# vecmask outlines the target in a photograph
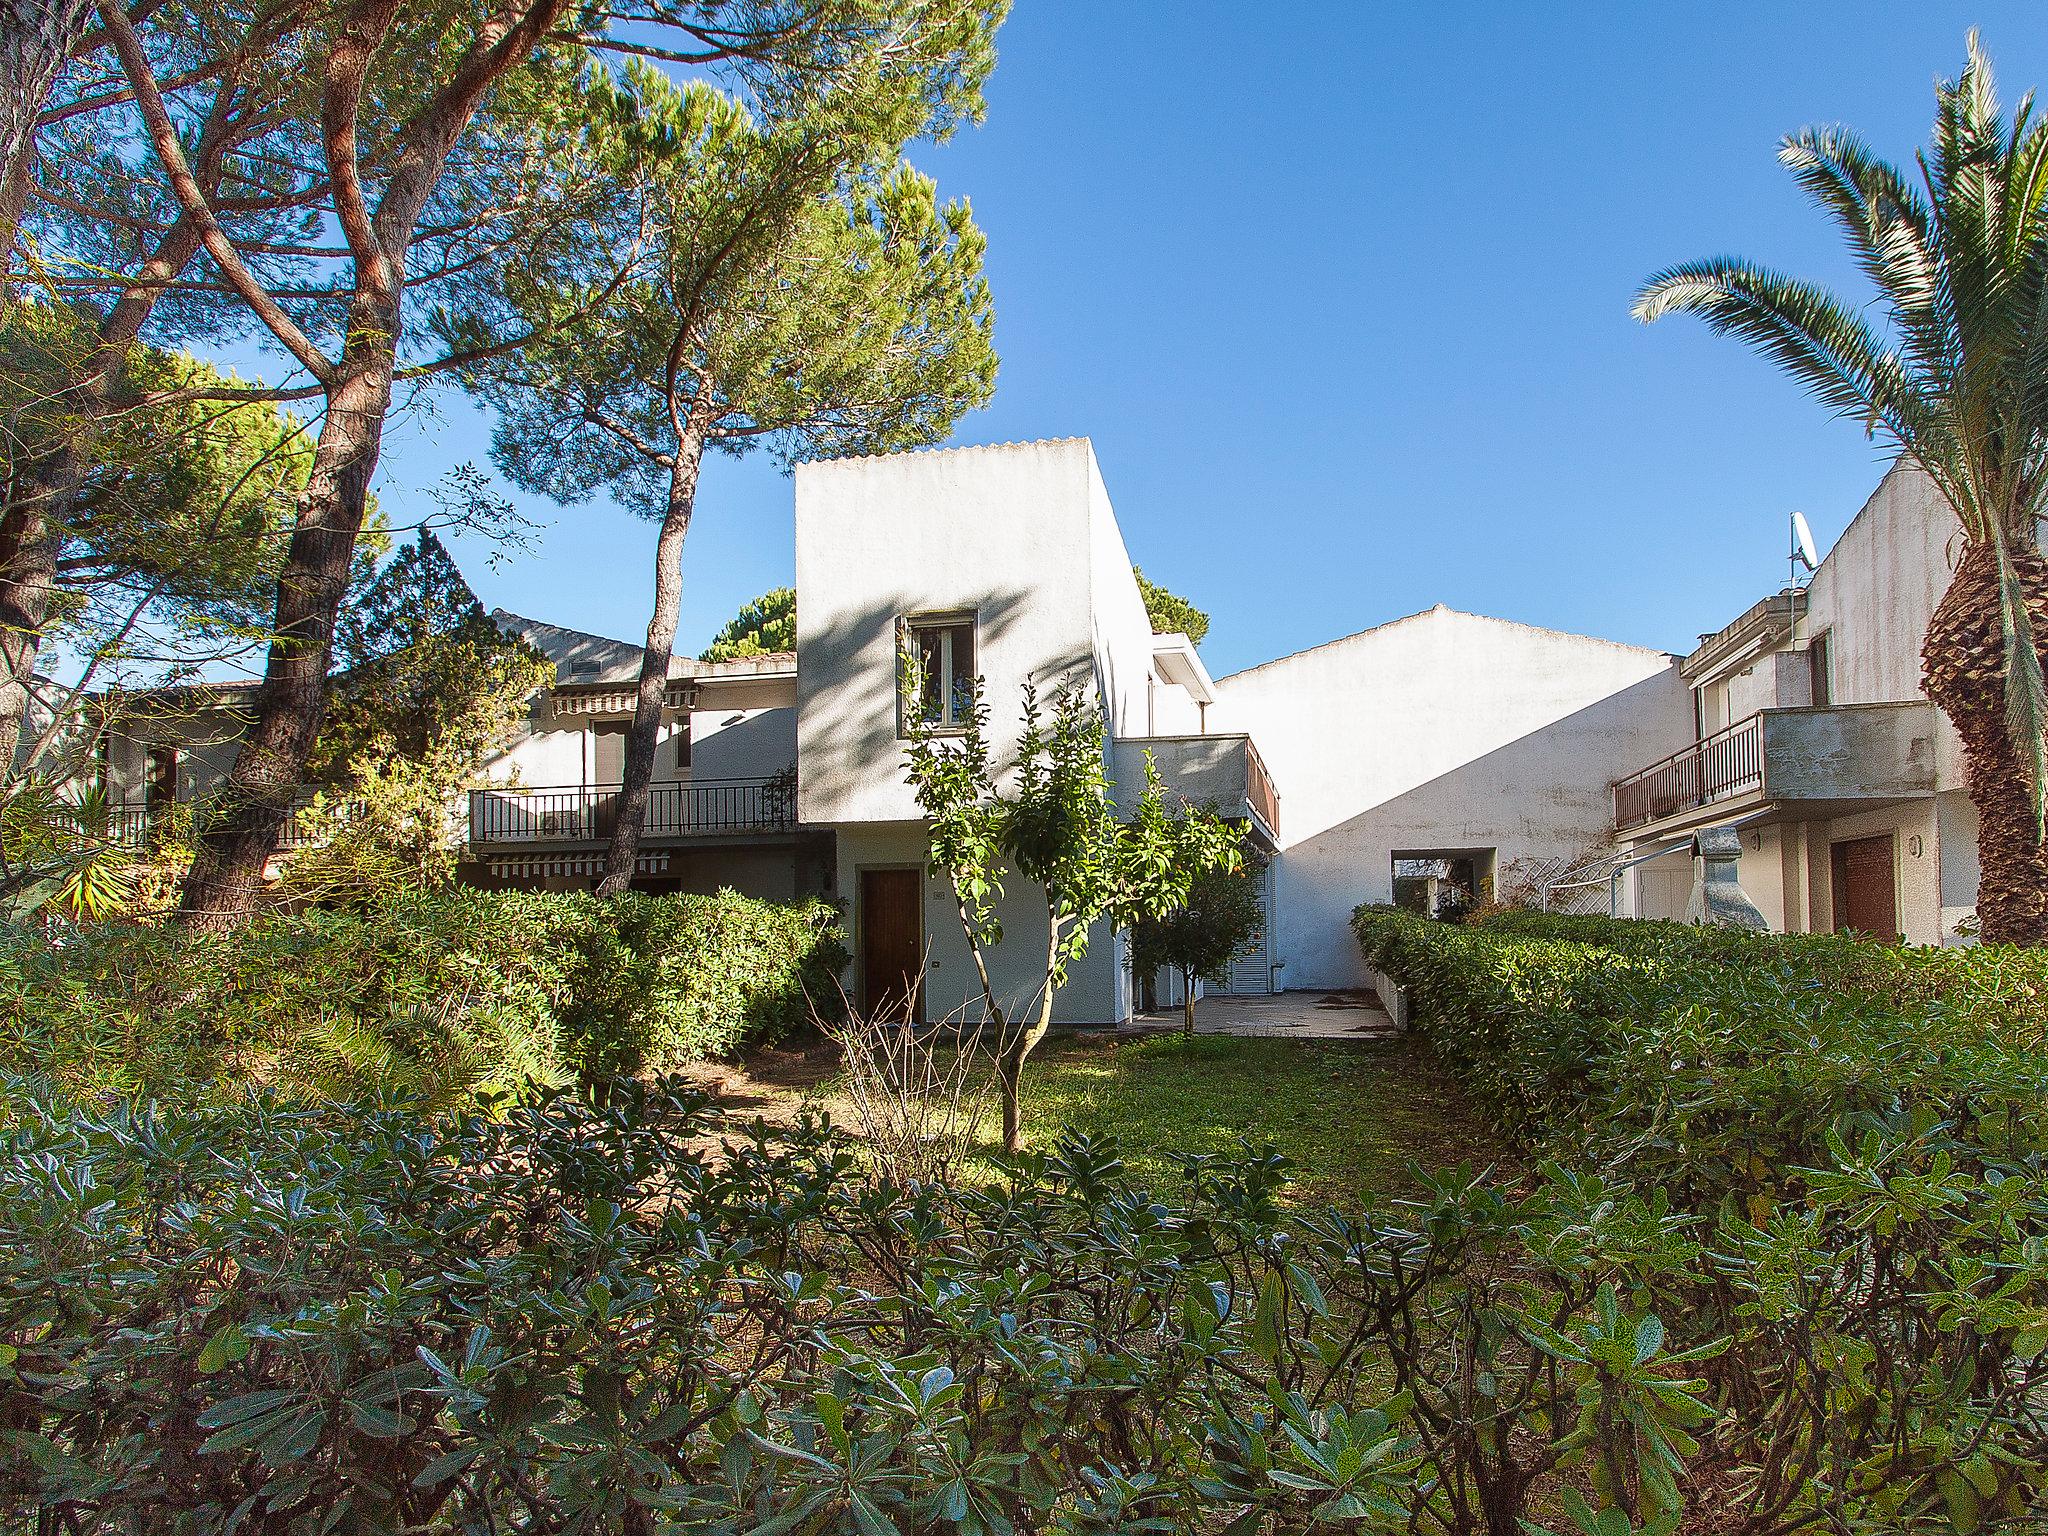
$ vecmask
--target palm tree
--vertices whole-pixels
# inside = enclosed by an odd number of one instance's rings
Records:
[[[1637,297],[1633,313],[1646,323],[1674,310],[1691,313],[1764,353],[1827,404],[1895,442],[1941,492],[1960,523],[1962,544],[1951,582],[1929,625],[1922,651],[1924,686],[1961,735],[1979,828],[1981,933],[1986,942],[2048,944],[2048,849],[2044,849],[2043,791],[2048,779],[2048,706],[2036,633],[2048,633],[2048,569],[2038,551],[2037,528],[2048,492],[2048,122],[2033,122],[2030,94],[2007,125],[2001,118],[1990,65],[1973,30],[1961,79],[1939,83],[1932,149],[1919,154],[1917,178],[1881,160],[1854,134],[1837,127],[1808,129],[1784,140],[1779,158],[1842,233],[1876,295],[1881,319],[1821,288],[1732,258],[1689,263],[1654,275]]]

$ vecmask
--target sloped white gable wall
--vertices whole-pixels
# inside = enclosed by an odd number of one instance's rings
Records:
[[[1685,745],[1693,737],[1689,692],[1665,653],[1457,612],[1440,607],[1219,680],[1212,726],[1251,733],[1279,791],[1281,850],[1275,869],[1276,986],[1291,989],[1361,985],[1365,975],[1347,920],[1356,904],[1389,901],[1394,849],[1495,847],[1502,869],[1518,858],[1573,856],[1604,842],[1612,831],[1611,782]]]
[[[1810,579],[1801,642],[1827,630],[1832,642],[1832,701],[1838,705],[1923,699],[1920,653],[1929,622],[1952,576],[1952,561],[1961,551],[1961,534],[1953,514],[1925,474],[1902,458],[1894,464]],[[1918,803],[1831,824],[1827,840],[1894,830],[1901,846],[1897,874],[1902,926],[1915,943],[1954,943],[1956,924],[1974,910],[1977,894],[1976,813],[1968,798],[1960,738],[1937,710],[1935,732],[1935,803]],[[1810,926],[1824,929],[1831,920],[1830,870],[1825,840],[1817,837],[1809,850]]]

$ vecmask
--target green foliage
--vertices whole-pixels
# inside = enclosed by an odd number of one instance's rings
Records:
[[[1140,975],[1167,968],[1179,973],[1190,999],[1194,980],[1224,981],[1231,960],[1258,936],[1265,920],[1259,884],[1263,869],[1245,859],[1238,868],[1220,867],[1204,870],[1190,882],[1184,901],[1160,916],[1140,919],[1131,928],[1129,958],[1132,971]]]
[[[624,277],[594,288],[575,272],[508,271],[499,324],[538,332],[535,343],[472,372],[468,381],[498,412],[492,457],[518,485],[568,501],[604,490],[651,517],[668,515],[680,477],[694,484],[696,455],[712,444],[737,454],[770,445],[785,461],[930,443],[991,394],[995,371],[990,294],[980,271],[986,242],[964,203],[940,203],[932,181],[894,159],[901,144],[925,128],[922,66],[907,53],[902,63],[867,63],[822,97],[794,100],[767,118],[702,83],[679,86],[651,67],[629,66],[589,125],[591,155],[612,188]],[[456,344],[473,346],[493,333],[490,306],[446,322]]]
[[[1199,645],[1205,638],[1209,628],[1209,615],[1185,599],[1148,580],[1140,569],[1134,566],[1133,573],[1141,593],[1154,634],[1184,633],[1194,645]]]
[[[82,1108],[40,1085],[6,1083],[0,1150],[0,1517],[44,1509],[70,1531],[220,1527],[239,1509],[268,1529],[616,1529],[940,1533],[1513,1532],[1556,1510],[1585,1536],[1714,1529],[1835,1536],[2016,1530],[2048,1495],[2048,1219],[2037,1092],[2005,1122],[1942,1114],[1879,1022],[1872,1035],[1892,1100],[1868,1106],[1824,1075],[1807,1088],[1836,1112],[1799,1161],[1769,1140],[1743,1165],[1730,1154],[1758,1076],[1687,1081],[1701,1117],[1538,1133],[1565,1153],[1504,1182],[1468,1165],[1413,1175],[1410,1197],[1345,1211],[1284,1206],[1285,1160],[1259,1147],[1180,1156],[1159,1185],[1137,1183],[1110,1141],[1071,1136],[1001,1167],[993,1184],[877,1182],[830,1128],[807,1120],[779,1138],[673,1086],[621,1082],[601,1104],[545,1091],[478,1115],[399,1099],[295,1107],[258,1094],[170,1109]],[[1565,1028],[1607,966],[1623,999],[1670,1035],[1688,1028],[1684,1005],[1655,1006],[1664,971],[1762,967],[1763,941],[1665,928],[1625,933],[1522,917],[1496,931],[1365,911],[1358,928],[1379,961],[1416,984],[1426,1026],[1448,1038],[1484,1010],[1520,1011]],[[1659,1085],[1595,1065],[1587,1092],[1624,1114]],[[1534,1024],[1469,1044],[1466,1051],[1519,1050]],[[1822,945],[1798,961],[1878,977]],[[1463,969],[1484,1001],[1451,1019]],[[1807,973],[1808,1018],[1833,1005]]]
[[[0,1058],[81,1091],[126,1096],[233,1092],[253,1081],[292,1095],[344,1096],[392,1088],[425,1093],[440,1101],[652,1066],[666,1069],[777,1037],[811,1016],[811,997],[823,1004],[845,959],[831,908],[762,903],[727,892],[714,897],[638,895],[609,904],[582,893],[485,893],[459,888],[438,894],[401,893],[362,907],[265,917],[228,939],[176,925],[93,923],[67,932],[60,943],[29,929],[0,929]]]
[[[1057,687],[1049,711],[1040,705],[1034,684],[1026,683],[1016,761],[1007,788],[997,785],[986,742],[987,709],[976,680],[959,729],[942,731],[916,703],[924,694],[918,658],[907,649],[900,658],[907,727],[906,773],[926,822],[930,864],[948,880],[980,984],[987,1018],[996,1027],[1006,1152],[1021,1147],[1020,1076],[1024,1063],[1051,1026],[1056,997],[1071,964],[1087,951],[1093,925],[1105,918],[1118,928],[1160,918],[1185,901],[1191,880],[1207,870],[1241,868],[1241,834],[1212,811],[1186,806],[1171,812],[1155,765],[1148,753],[1143,793],[1127,814],[1120,814],[1105,766],[1105,732],[1098,708],[1077,683]],[[1011,1019],[995,997],[985,951],[1004,937],[994,909],[1008,868],[1041,889],[1046,913],[1042,977],[1033,998],[1036,1018]]]
[[[566,1054],[588,1079],[650,1069],[668,1072],[691,1061],[774,1042],[830,1007],[849,956],[838,935],[836,910],[821,902],[781,906],[725,892],[712,897],[629,894],[603,902],[580,895],[548,899],[567,945],[566,998],[559,1012]]]
[[[338,623],[336,653],[340,669],[330,688],[330,702],[308,768],[309,779],[324,791],[309,814],[315,836],[287,867],[290,888],[328,900],[378,900],[397,890],[443,885],[452,877],[464,792],[485,782],[486,767],[523,724],[535,693],[553,683],[553,665],[531,646],[494,625],[438,537],[424,527],[347,605]]]
[[[2004,1148],[2023,1153],[2047,1129],[2026,1109],[2048,1090],[2040,1063],[2048,1032],[2048,962],[2022,949],[1913,949],[1835,935],[1787,937],[1681,925],[1503,912],[1475,926],[1423,922],[1388,910],[1361,908],[1353,923],[1369,959],[1406,988],[1433,1043],[1504,1127],[1528,1144],[1566,1139],[1612,1153],[1623,1147],[1642,1176],[1680,1181],[1687,1190],[1775,1191],[1787,1171],[1825,1156],[1826,1136],[1840,1116],[1886,1113],[1905,1102],[1921,1103],[1975,1135],[1978,1125],[1996,1126]]]
[[[1647,1283],[1679,1349],[1719,1346],[1707,1373],[1719,1411],[1708,1456],[1741,1474],[1730,1508],[1748,1530],[1978,1530],[2038,1505],[2048,1474],[2048,1427],[2032,1399],[2048,1342],[2048,1071],[2041,1046],[2048,971],[2032,950],[1906,950],[1846,937],[1787,938],[1674,925],[1503,913],[1472,926],[1433,923],[1390,909],[1360,908],[1353,922],[1367,956],[1406,990],[1421,1026],[1494,1116],[1530,1145],[1601,1174],[1615,1192],[1655,1190],[1694,1236],[1663,1251]],[[1641,1503],[1613,1496],[1628,1479],[1599,1474],[1603,1509],[1573,1512],[1582,1531],[1669,1527],[1677,1466],[1697,1459],[1689,1440],[1643,1443],[1662,1472],[1636,1474]]]
[[[178,390],[231,388],[237,381],[182,353],[139,345],[117,367],[104,402],[87,401],[77,379],[95,344],[100,316],[84,305],[14,302],[0,319],[0,476],[16,491],[65,455],[76,455],[77,495],[60,507],[59,566],[47,637],[120,672],[163,678],[198,663],[242,651],[264,639],[283,542],[310,465],[312,442],[302,423],[270,402],[179,399]]]
[[[732,660],[778,652],[793,652],[796,645],[796,595],[793,587],[778,587],[747,604],[718,633],[699,659],[708,662]]]
[[[1642,1264],[1586,1263],[1586,1241],[1623,1218],[1570,1187],[1504,1202],[1457,1176],[1428,1185],[1412,1226],[1286,1215],[1274,1203],[1285,1165],[1271,1155],[1186,1159],[1171,1193],[1135,1185],[1110,1143],[1070,1137],[988,1188],[875,1186],[828,1128],[809,1122],[778,1143],[676,1088],[626,1085],[603,1107],[549,1094],[491,1115],[430,1113],[401,1100],[341,1113],[256,1099],[180,1113],[81,1110],[15,1083],[0,1131],[0,1403],[13,1454],[0,1459],[0,1510],[51,1509],[70,1531],[116,1531],[141,1518],[205,1530],[243,1509],[266,1529],[471,1530],[487,1520],[527,1531],[1046,1533],[1469,1530],[1489,1451],[1442,1428],[1485,1365],[1550,1434],[1515,1446],[1515,1456],[1570,1474],[1604,1465],[1637,1482],[1698,1417],[1687,1361],[1663,1347],[1654,1315],[1620,1298]],[[1434,1363],[1391,1390],[1376,1341],[1399,1336]],[[1588,1390],[1625,1427],[1578,1429]],[[1513,1241],[1533,1256],[1510,1275],[1494,1259]]]
[[[51,916],[77,921],[97,921],[127,908],[134,899],[136,883],[130,855],[113,835],[111,808],[104,788],[91,785],[68,795],[43,782],[29,778],[7,787],[0,801],[0,922],[23,922]]]

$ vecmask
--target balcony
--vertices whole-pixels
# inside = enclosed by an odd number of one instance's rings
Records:
[[[95,821],[90,824],[73,811],[66,811],[64,821],[81,836],[104,837],[106,842],[119,847],[145,848],[160,844],[180,827],[189,832],[196,808],[192,801],[180,801],[175,804],[120,803],[109,806],[103,835]],[[303,802],[292,810],[278,843],[279,852],[313,846],[321,841],[321,831],[308,812],[311,805]]]
[[[1278,795],[1266,766],[1251,739],[1243,734],[1211,735],[1125,738],[1115,742],[1113,768],[1120,800],[1133,801],[1142,790],[1144,755],[1150,751],[1165,787],[1193,804],[1214,805],[1223,816],[1251,821],[1269,844],[1278,845]]]
[[[796,829],[794,775],[785,774],[763,779],[702,780],[651,785],[642,839],[689,838],[741,838],[790,833]],[[616,786],[503,786],[469,793],[469,840],[475,848],[552,843],[598,843],[608,841],[616,821],[620,789]]]
[[[1735,817],[1772,820],[1821,818],[1876,807],[1934,791],[1934,708],[1928,701],[1907,702],[1761,711],[1617,782],[1613,789],[1615,827],[1618,833],[1640,835],[1640,828],[1670,833]]]

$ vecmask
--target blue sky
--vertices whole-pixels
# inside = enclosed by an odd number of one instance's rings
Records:
[[[1875,485],[1887,456],[1853,424],[1832,419],[1758,358],[1683,318],[1640,327],[1627,312],[1639,281],[1670,261],[1732,251],[1851,287],[1855,275],[1773,157],[1779,136],[1809,122],[1844,121],[1896,158],[1910,158],[1931,121],[1933,78],[1960,69],[1966,28],[1981,26],[2009,101],[2048,76],[2048,14],[2037,4],[1640,5],[1220,6],[1021,0],[1004,33],[985,126],[912,157],[972,205],[988,235],[1002,369],[995,404],[959,423],[953,443],[1091,436],[1132,552],[1149,573],[1213,613],[1205,657],[1218,675],[1440,602],[1517,620],[1683,651],[1783,579],[1786,514],[1803,509],[1825,549]],[[521,501],[543,527],[535,550],[489,568],[475,543],[459,550],[486,602],[619,637],[638,637],[651,596],[652,526],[608,507]],[[791,577],[792,484],[766,460],[710,467],[687,553],[681,647],[693,653],[742,601]],[[452,462],[487,459],[488,424],[455,397],[388,433],[378,492],[397,522]]]

